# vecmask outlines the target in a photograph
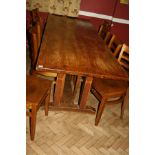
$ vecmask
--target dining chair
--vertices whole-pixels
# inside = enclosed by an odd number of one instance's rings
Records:
[[[31,140],[34,140],[35,135],[36,123],[37,112],[42,104],[44,103],[45,107],[45,114],[47,117],[48,113],[48,109],[49,101],[51,86],[51,81],[44,79],[39,78],[35,76],[29,75],[27,75],[26,78],[26,115],[29,116],[30,132],[30,136]]]
[[[42,12],[40,15],[39,8],[36,8],[32,10],[30,12],[30,22],[28,30],[29,30],[35,25],[37,24],[35,23],[39,23],[37,25],[37,38],[40,45],[41,41],[45,27],[46,23],[47,16],[46,18],[45,15],[43,16]],[[27,40],[30,42],[29,40],[31,39]],[[41,15],[42,14],[42,17]]]
[[[36,9],[31,10],[30,14],[31,12],[31,16],[33,20],[37,17],[39,16],[39,8],[34,8]]]
[[[40,37],[38,35],[38,31],[37,33],[38,29],[38,23],[36,23],[36,25],[30,28],[29,32],[30,40],[30,47],[31,61],[31,73],[35,70],[37,59],[39,51],[40,44],[39,40],[41,39],[37,37]]]
[[[35,26],[35,32],[37,35],[37,44],[38,48],[40,47],[42,32],[43,32],[42,27],[42,20],[39,14],[39,9],[37,8],[30,11],[30,21],[28,25],[27,32],[27,38],[28,46],[31,50],[31,37],[30,32],[31,34],[30,30],[31,32],[33,28],[34,30],[33,26],[34,28]]]
[[[41,31],[37,29],[40,29],[39,23],[37,21],[34,26],[33,26],[29,32],[30,33],[30,37],[31,53],[31,60],[32,64],[30,65],[32,65],[31,70],[31,74],[37,74],[49,77],[57,77],[57,73],[52,73],[44,71],[45,72],[41,71],[36,70],[36,65],[39,52],[39,50],[41,43],[41,38],[38,38],[41,36],[37,33]]]
[[[122,45],[123,44],[118,44],[114,50],[115,51],[111,51],[113,56],[113,58],[114,56],[117,60],[121,51]]]
[[[31,20],[32,25],[33,24],[37,22],[40,22],[41,26],[42,24],[42,19],[39,14],[39,8],[34,8],[36,9],[31,10],[30,14]]]
[[[43,33],[43,29],[42,20],[39,14],[39,9],[37,8],[31,11],[31,15],[32,19],[31,24],[37,35],[37,40],[38,46],[40,46]]]
[[[119,55],[118,59],[119,65],[120,63],[122,67],[123,66],[124,69],[129,72],[129,49],[127,45],[125,44],[123,44],[121,51]]]
[[[121,119],[123,119],[125,104],[125,100],[126,93],[128,89],[128,81],[116,80],[103,79],[99,78],[94,78],[92,83],[92,87],[91,91],[94,95],[100,102],[99,102],[96,114],[95,123],[95,125],[98,125],[99,122],[103,113],[106,104],[107,105],[119,103],[121,103]],[[124,69],[129,71],[129,50],[127,45],[125,44],[122,45],[121,51],[119,55],[118,62]]]
[[[102,38],[105,43],[108,44],[112,36],[110,32],[111,24],[105,20],[104,20],[102,24],[100,26],[98,31],[98,35]]]
[[[53,94],[54,96],[54,91],[56,83],[57,73],[42,71],[40,71],[36,70],[36,65],[39,53],[39,51],[41,43],[40,39],[37,38],[37,36],[40,37],[36,34],[38,33],[37,30],[38,21],[35,26],[34,24],[33,26],[30,30],[29,32],[30,34],[30,45],[31,49],[30,47],[31,63],[30,74],[32,75],[36,75],[41,78],[47,79],[51,81],[52,81],[52,86],[51,86],[52,88],[51,89],[53,90]]]
[[[114,57],[118,58],[120,49],[121,47],[121,43],[122,45],[121,41],[119,41],[115,34],[113,34],[108,44],[108,48],[110,49],[113,54]]]

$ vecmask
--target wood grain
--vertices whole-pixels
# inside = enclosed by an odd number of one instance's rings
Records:
[[[128,79],[128,75],[126,73],[113,57],[106,45],[104,45],[102,40],[97,34],[97,32],[93,26],[88,22],[82,20],[65,17],[52,15],[49,15],[43,38],[37,65],[37,70],[45,70],[58,73],[68,73],[68,74],[98,77],[102,78],[121,79],[125,80]]]

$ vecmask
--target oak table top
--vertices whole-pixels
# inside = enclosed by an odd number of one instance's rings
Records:
[[[124,79],[124,80],[128,79],[128,76],[124,69],[120,66],[112,56],[111,52],[109,50],[106,45],[104,45],[102,40],[97,34],[97,32],[91,23],[83,20],[66,17],[53,15],[49,15],[47,23],[41,45],[40,52],[37,65],[37,70],[47,70],[52,72],[61,73],[66,73],[76,75],[90,76],[103,78],[118,79]]]
[[[57,73],[57,77],[56,86],[54,94],[54,102],[51,104],[53,108],[63,110],[68,110],[88,112],[95,112],[95,110],[90,108],[86,104],[87,100],[91,87],[92,81],[94,77],[102,78],[128,80],[128,75],[125,71],[112,55],[107,46],[103,43],[102,39],[98,36],[97,32],[91,23],[87,21],[74,18],[65,17],[63,16],[49,15],[47,21],[41,45],[37,63],[36,68],[37,70],[42,71]],[[66,74],[76,75],[85,77],[84,80],[81,93],[79,99],[79,105],[66,105],[62,103],[62,97],[63,93]]]

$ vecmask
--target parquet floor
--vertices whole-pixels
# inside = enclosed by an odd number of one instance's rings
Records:
[[[35,140],[33,141],[30,140],[29,129],[29,121],[27,117],[26,124],[26,147],[27,155],[127,155],[129,151],[129,132],[128,128],[129,126],[129,122],[128,107],[126,107],[125,112],[124,119],[122,120],[119,118],[120,114],[120,104],[117,105],[110,106],[106,106],[104,113],[100,122],[98,126],[94,126],[95,119],[95,115],[91,114],[80,113],[74,112],[50,111],[48,116],[45,116],[42,108],[38,111],[37,116],[37,122]],[[96,107],[98,102],[94,96],[91,93],[88,100],[88,104]]]

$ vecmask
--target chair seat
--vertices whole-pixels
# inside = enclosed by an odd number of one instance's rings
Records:
[[[31,74],[35,74],[42,75],[48,77],[57,77],[57,73],[54,73],[45,71],[41,71],[35,70],[33,69]]]
[[[26,79],[26,101],[27,101],[26,105],[28,106],[28,104],[37,104],[41,102],[44,97],[46,97],[47,94],[46,94],[49,89],[51,85],[51,81],[44,79],[38,78],[35,76],[28,76],[27,74]],[[44,94],[45,96],[42,95]]]
[[[116,97],[123,94],[124,93],[125,93],[128,87],[128,82],[124,81],[116,80],[111,80],[96,78],[94,78],[92,85],[93,88],[103,97]]]

